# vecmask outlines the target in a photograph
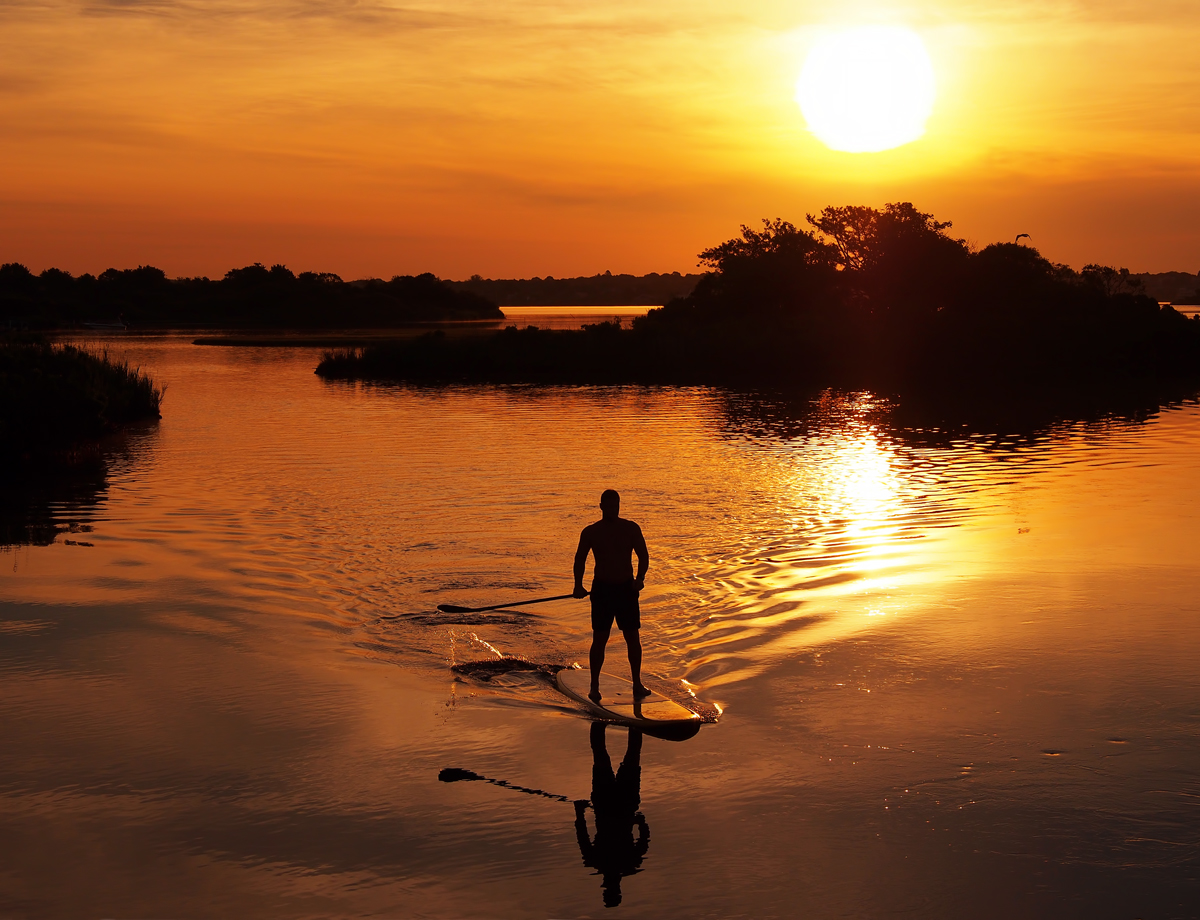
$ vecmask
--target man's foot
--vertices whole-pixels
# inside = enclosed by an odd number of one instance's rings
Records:
[[[597,703],[602,702],[602,695],[598,687],[592,687],[592,688],[587,695],[589,699]]]
[[[633,693],[635,698],[640,699],[650,696],[653,692],[641,683],[638,683],[634,685]]]

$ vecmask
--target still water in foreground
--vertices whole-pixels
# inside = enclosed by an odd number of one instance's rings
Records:
[[[413,388],[321,382],[313,350],[203,348],[171,338],[122,341],[130,357],[169,386],[161,424],[129,436],[96,503],[53,508],[60,521],[80,525],[49,546],[9,548],[0,557],[0,916],[809,917],[1196,917],[1200,896],[1200,573],[1193,559],[1200,507],[1200,406],[1190,402],[1147,418],[1061,424],[1025,438],[903,430],[870,395],[829,395],[798,405],[704,389]],[[604,488],[615,487],[649,539],[653,563],[642,603],[647,667],[667,688],[685,679],[725,714],[685,743],[594,726],[537,671],[475,666],[498,651],[548,668],[586,659],[587,603],[571,601],[458,619],[435,613],[436,603],[472,605],[568,592],[574,544]]]

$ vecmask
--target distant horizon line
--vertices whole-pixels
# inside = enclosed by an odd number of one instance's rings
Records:
[[[474,274],[466,278],[453,278],[440,276],[430,271],[394,274],[390,277],[419,277],[423,275],[432,275],[440,282],[452,284],[520,282],[557,282],[591,280],[602,278],[700,278],[706,271],[685,272],[675,271],[636,273],[606,271],[590,275],[509,277],[495,278]],[[350,284],[378,281],[385,282],[391,279],[380,276],[369,276],[347,280],[335,272],[300,271],[296,272],[282,262],[269,266],[261,262],[252,262],[238,268],[227,269],[226,274],[214,279],[208,275],[185,275],[168,276],[166,272],[150,264],[142,263],[130,268],[119,269],[112,266],[98,273],[85,272],[77,274],[52,266],[35,273],[22,263],[16,260],[0,262],[0,268],[19,265],[35,277],[50,273],[59,272],[75,279],[89,276],[97,278],[109,271],[122,273],[146,269],[161,271],[166,278],[171,281],[206,279],[212,281],[222,280],[230,272],[260,266],[270,269],[279,266],[297,276],[304,274],[336,278],[343,283]],[[1131,271],[1130,275],[1136,277],[1153,277],[1167,275],[1181,275],[1200,279],[1200,270],[1194,273],[1176,269],[1160,271]]]
[[[256,267],[271,269],[283,268],[295,276],[314,275],[335,279],[348,284],[390,280],[381,276],[369,276],[347,280],[338,273],[306,270],[296,272],[284,263],[267,264],[259,261],[251,262],[243,266],[228,269],[223,275],[213,278],[206,274],[169,276],[166,271],[148,263],[140,263],[132,267],[118,268],[111,266],[99,272],[84,271],[78,274],[51,266],[35,272],[18,260],[0,262],[0,268],[20,267],[36,278],[49,273],[60,273],[74,279],[79,279],[88,276],[98,278],[108,272],[126,273],[149,269],[160,272],[170,281],[191,280],[223,280],[229,273]],[[672,271],[637,274],[630,272],[614,272],[606,270],[591,275],[510,277],[492,278],[483,276],[477,273],[465,278],[442,277],[430,271],[405,273],[395,273],[391,277],[419,277],[423,275],[433,275],[439,282],[455,284],[468,284],[474,282],[554,282],[597,279],[602,278],[678,278],[700,277],[704,271],[688,272]]]

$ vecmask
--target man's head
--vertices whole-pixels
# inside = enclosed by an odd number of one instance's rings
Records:
[[[619,516],[620,504],[620,497],[617,491],[610,489],[606,489],[602,494],[600,500],[600,507],[605,518],[610,518]]]

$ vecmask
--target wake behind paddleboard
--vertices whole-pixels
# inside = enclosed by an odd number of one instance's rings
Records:
[[[590,670],[569,667],[558,672],[556,679],[558,689],[566,695],[582,704],[597,716],[648,729],[667,729],[699,724],[700,716],[675,701],[653,692],[647,697],[634,699],[633,684],[628,680],[602,671],[599,684],[602,698],[599,704],[587,697],[590,686]]]

